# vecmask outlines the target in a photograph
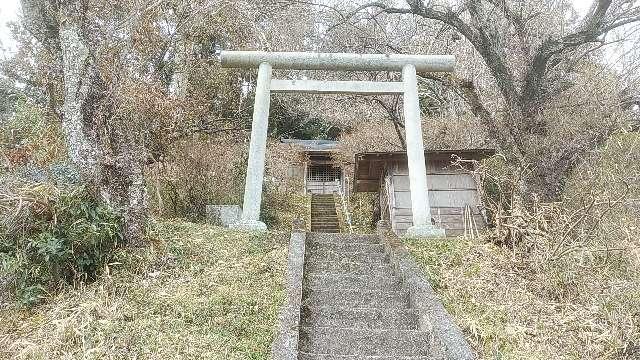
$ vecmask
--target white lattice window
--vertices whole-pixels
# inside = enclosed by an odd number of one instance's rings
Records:
[[[341,178],[341,170],[331,165],[313,165],[309,166],[307,174],[307,181],[324,182],[330,182],[339,181]]]

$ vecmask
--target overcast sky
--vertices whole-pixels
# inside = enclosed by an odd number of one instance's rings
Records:
[[[0,58],[5,58],[8,54],[15,50],[15,44],[11,37],[10,32],[6,24],[11,21],[16,21],[19,13],[19,0],[0,0]],[[583,14],[587,11],[593,0],[573,0],[575,8]]]

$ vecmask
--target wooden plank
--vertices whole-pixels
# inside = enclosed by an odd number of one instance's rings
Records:
[[[451,215],[438,215],[434,212],[431,217],[437,222],[443,222],[441,223],[450,222],[463,222],[465,217],[461,214]],[[395,215],[394,217],[396,222],[412,222],[412,215]],[[478,226],[484,225],[484,218],[479,214],[475,214],[474,217],[476,222]]]
[[[461,189],[477,189],[477,185],[473,177],[469,174],[461,172],[457,174],[437,174],[427,175],[427,183],[430,191],[438,190]],[[397,191],[410,191],[410,186],[408,175],[393,175],[394,187]]]
[[[464,235],[464,230],[462,229],[445,229],[445,236],[448,237],[456,237]],[[397,229],[399,230],[395,230],[395,232],[398,236],[402,236],[406,233],[406,229]]]
[[[451,222],[447,223],[441,223],[434,225],[441,229],[449,230],[453,229],[458,230],[463,230],[464,228],[464,223],[462,222]],[[398,222],[395,226],[396,229],[407,229],[412,226],[412,223],[402,222]],[[483,229],[486,227],[482,227],[478,226],[478,229]]]
[[[431,210],[433,214],[452,215],[460,215],[464,212],[462,207],[432,207]],[[404,215],[411,216],[412,212],[411,208],[397,208],[396,206],[395,211],[398,215]],[[480,209],[474,207],[470,207],[474,214],[481,214]]]
[[[473,169],[471,165],[466,165],[466,162],[463,170],[458,166],[452,164],[452,159],[436,161],[427,159],[426,162],[426,171],[427,175],[432,174],[453,174],[464,173]],[[398,162],[395,170],[394,175],[408,175],[408,166],[406,162]]]
[[[285,80],[273,79],[271,82],[271,92],[276,93],[301,93],[324,94],[339,94],[348,93],[370,95],[378,95],[401,94],[404,92],[402,82],[383,82],[361,81],[329,81],[307,80]]]
[[[478,203],[477,191],[473,190],[460,190],[458,191],[439,191],[429,192],[429,203],[432,208],[439,207],[463,207],[467,205],[474,207],[479,204]],[[411,203],[410,192],[400,192],[396,191],[394,195],[396,207],[401,208],[411,208]]]
[[[357,187],[357,191],[362,192],[375,192],[378,190],[379,186],[379,181],[377,180],[357,180],[356,187]]]

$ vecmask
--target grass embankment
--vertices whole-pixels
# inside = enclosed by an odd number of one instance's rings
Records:
[[[582,266],[577,260],[574,265],[541,263],[535,266],[507,249],[479,240],[459,238],[440,240],[408,240],[407,244],[416,260],[422,267],[435,290],[482,359],[640,359],[640,273],[638,264],[614,260],[600,267]]]
[[[81,290],[72,290],[54,297],[46,304],[31,310],[10,309],[0,313],[0,358],[51,359],[55,358],[92,359],[177,359],[196,358],[219,359],[267,359],[279,307],[282,302],[286,261],[286,237],[284,233],[254,236],[209,226],[180,222],[165,222],[159,224],[152,247],[133,251],[128,249],[119,252],[108,271],[101,279]]]

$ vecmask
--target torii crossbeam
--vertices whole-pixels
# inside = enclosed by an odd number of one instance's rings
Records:
[[[402,94],[403,98],[408,164],[412,207],[413,226],[407,230],[407,236],[416,237],[444,236],[444,229],[437,228],[431,224],[431,219],[422,133],[416,72],[454,72],[455,57],[447,55],[402,55],[330,53],[279,52],[235,51],[221,51],[221,67],[230,68],[258,68],[258,74],[243,206],[242,219],[232,227],[260,232],[266,230],[266,225],[259,220],[262,192],[270,99],[270,93],[305,93],[328,94],[348,93],[365,95]],[[285,80],[272,79],[272,69],[351,71],[402,71],[402,82],[337,81]]]

